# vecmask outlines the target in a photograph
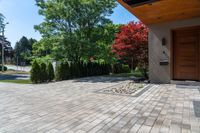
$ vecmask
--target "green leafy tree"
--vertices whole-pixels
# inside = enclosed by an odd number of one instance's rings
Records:
[[[35,43],[34,42],[33,49],[33,55],[36,57],[41,57],[39,58],[43,57],[48,56],[51,58],[55,58],[53,59],[57,60],[61,59],[66,58],[65,53],[62,48],[61,45],[62,47],[62,41],[61,37],[55,36],[54,36],[47,38],[43,38],[39,41]]]
[[[54,73],[54,69],[52,63],[48,63],[48,81],[52,81],[53,80],[55,76]]]
[[[37,42],[36,40],[31,38],[32,39],[27,39],[27,38],[23,36],[16,44],[14,49],[15,53],[14,55],[14,59],[19,66],[21,63],[22,62],[26,62],[24,63],[29,64],[31,62],[32,58],[32,47],[35,42]]]
[[[83,59],[87,59],[94,56],[94,53],[90,51],[96,51],[97,48],[96,43],[98,38],[94,39],[92,34],[97,27],[103,26],[111,22],[110,21],[107,16],[111,15],[113,11],[112,10],[116,5],[115,0],[66,0],[47,0],[49,1],[41,0],[36,0],[37,5],[39,8],[39,14],[45,17],[45,21],[39,25],[35,26],[36,30],[40,31],[43,37],[41,44],[37,42],[38,46],[37,51],[39,51],[41,47],[45,46],[45,48],[41,50],[46,52],[46,50],[55,56],[60,58],[64,58],[70,61],[78,63]],[[49,51],[46,48],[49,44],[51,48]],[[51,41],[48,40],[55,40]]]
[[[40,81],[40,73],[41,75],[40,67],[37,61],[35,61],[37,60],[33,61],[32,68],[30,72],[31,74],[30,78],[33,83],[39,83]]]
[[[112,51],[112,45],[114,42],[115,37],[118,32],[120,31],[120,26],[122,25],[111,24],[113,23],[109,23],[103,26],[100,26],[94,29],[93,33],[92,34],[92,41],[96,43],[96,51],[90,51],[88,52],[93,52],[92,56],[93,54],[94,59],[101,63],[112,63],[116,62],[116,60],[115,56]]]
[[[0,34],[2,31],[2,29],[4,25],[2,24],[4,24],[4,20],[5,18],[3,14],[1,12],[0,15]]]

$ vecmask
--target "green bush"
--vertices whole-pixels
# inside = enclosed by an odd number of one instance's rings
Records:
[[[56,68],[55,77],[56,81],[61,81],[62,80],[62,76],[61,63],[56,63]]]
[[[62,80],[65,80],[70,79],[70,75],[71,77],[70,73],[69,68],[70,70],[68,62],[64,62],[66,63],[61,63],[62,67],[61,65],[62,73]]]
[[[60,80],[64,80],[65,78],[65,72],[64,74],[65,70],[65,66],[63,62],[60,64]]]
[[[41,77],[40,75],[40,81],[43,82],[47,82],[48,80],[48,78],[47,67],[45,63],[41,63],[40,68],[41,66],[40,71],[41,69],[41,75],[40,73]]]
[[[75,63],[71,63],[70,66],[70,70],[71,78],[77,78],[81,77],[80,70],[81,72],[80,67],[79,65],[81,64]]]
[[[148,79],[148,69],[146,68],[136,67],[135,70],[135,72],[140,73],[141,77],[143,77],[147,79]]]
[[[59,81],[69,79],[84,77],[90,76],[107,75],[110,73],[111,68],[109,64],[105,64],[91,63],[82,63],[84,62],[77,63],[73,63],[67,64],[69,63],[65,63],[61,62],[63,63],[58,63],[56,66],[56,80]]]
[[[113,66],[113,70],[111,71],[115,74],[124,73],[130,73],[131,71],[129,67],[129,65],[119,64],[114,64]]]
[[[47,65],[43,62],[39,61],[41,63],[39,66],[38,60],[34,60],[32,64],[31,74],[30,78],[33,84],[34,83],[41,83],[49,81],[52,81],[54,78],[55,77],[54,70],[52,63],[48,63],[48,65]]]
[[[114,64],[113,67],[113,73],[116,74],[122,73],[122,65],[120,64]]]
[[[40,77],[41,73],[40,66],[39,65],[36,60],[35,60],[32,65],[32,68],[30,72],[31,74],[30,78],[33,83],[38,83],[42,81],[40,79],[41,75]]]
[[[129,67],[129,65],[122,65],[122,73],[130,73],[131,71]]]
[[[4,67],[4,71],[7,71],[7,67],[5,65]],[[0,71],[2,71],[2,65],[0,65]]]
[[[69,62],[60,62],[62,63],[57,63],[56,66],[56,73],[55,71],[56,74],[55,75],[56,81],[66,80],[71,78],[71,70],[69,69],[71,69],[68,63]]]
[[[48,63],[48,67],[47,71],[48,75],[48,81],[52,81],[53,80],[55,76],[54,73],[54,69],[52,63]]]

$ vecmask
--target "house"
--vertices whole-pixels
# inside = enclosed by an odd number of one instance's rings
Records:
[[[176,81],[200,81],[200,0],[118,0],[118,2],[139,19],[145,24],[147,25],[150,31],[148,40],[149,44],[149,77],[151,82],[164,83],[170,83]]]

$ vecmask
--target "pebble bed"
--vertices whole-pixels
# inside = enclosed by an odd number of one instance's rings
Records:
[[[139,90],[143,88],[144,88],[145,84],[137,83],[130,81],[128,82],[127,82],[119,86],[116,86],[108,88],[102,91],[102,92],[106,93],[121,94],[131,95],[138,91]]]

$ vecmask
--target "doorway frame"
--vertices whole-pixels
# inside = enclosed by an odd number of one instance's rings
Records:
[[[174,51],[175,53],[174,49],[175,43],[174,33],[179,30],[182,30],[195,29],[199,30],[198,32],[199,36],[198,34],[199,38],[198,41],[199,47],[198,56],[199,54],[198,59],[199,60],[198,62],[199,64],[198,63],[199,68],[198,71],[199,75],[198,73],[199,77],[198,75],[198,81],[200,81],[200,25],[196,26],[189,26],[185,27],[175,28],[171,30],[170,31],[170,38],[171,36],[170,43],[170,62],[171,60],[170,67],[170,76],[171,80],[175,80],[186,81],[186,80],[179,79],[175,79],[174,76],[174,67],[175,67],[174,63],[175,65],[174,61],[175,63],[174,57],[175,59],[174,55],[175,57]]]

